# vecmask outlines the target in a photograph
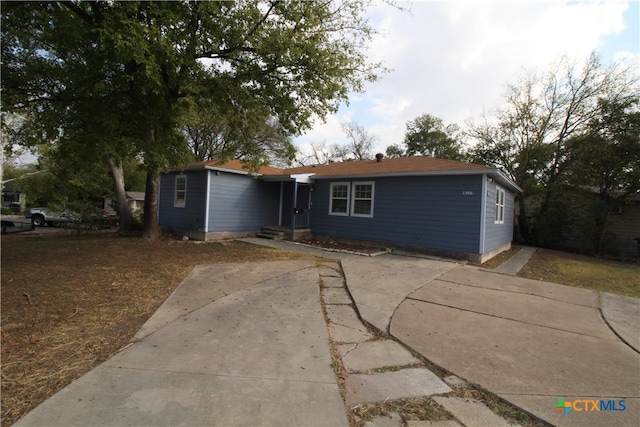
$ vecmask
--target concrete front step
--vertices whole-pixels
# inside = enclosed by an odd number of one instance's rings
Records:
[[[263,227],[260,232],[256,234],[256,237],[263,238],[263,239],[282,240],[285,238],[285,231],[281,229],[277,229],[268,227]]]
[[[265,232],[261,232],[256,234],[256,237],[265,239],[276,240],[283,240],[284,238],[284,233],[276,233],[278,234]]]

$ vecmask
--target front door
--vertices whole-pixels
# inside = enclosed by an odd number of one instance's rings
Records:
[[[308,184],[303,184],[297,183],[296,202],[294,208],[295,229],[308,228],[310,224],[309,220],[310,218],[311,198],[311,186]]]

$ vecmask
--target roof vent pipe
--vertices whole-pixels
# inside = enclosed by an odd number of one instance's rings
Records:
[[[384,156],[382,153],[377,153],[375,156],[377,162],[381,162]]]

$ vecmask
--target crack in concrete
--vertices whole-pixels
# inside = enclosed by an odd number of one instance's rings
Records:
[[[518,294],[538,297],[550,300],[569,304],[584,307],[593,308],[597,308],[593,306],[586,304],[581,304],[560,299],[554,298],[548,296],[536,294],[535,293],[512,290],[489,287],[457,282],[455,281],[437,278],[433,280],[438,280],[442,282],[475,288],[479,289],[483,289]]]
[[[283,382],[311,383],[326,384],[334,384],[334,381],[327,381],[309,380],[286,378],[265,377],[246,375],[235,375],[215,373],[192,372],[186,371],[165,370],[145,368],[110,365],[105,365],[105,368],[112,369],[117,369],[133,371],[168,373],[180,375],[187,375],[211,377],[233,378],[274,381]]]
[[[353,351],[356,350],[359,344],[358,343],[354,343],[354,344],[351,348],[347,349],[346,353],[342,356],[340,357],[342,358],[346,357],[348,355]]]
[[[416,298],[411,297],[407,297],[406,300],[421,302],[426,304],[430,304],[476,314],[500,319],[505,320],[513,321],[518,323],[545,328],[562,332],[599,339],[609,339],[599,336],[586,334],[555,327],[549,326],[528,322],[513,318],[505,317],[493,314],[476,311],[453,306],[434,302]]]

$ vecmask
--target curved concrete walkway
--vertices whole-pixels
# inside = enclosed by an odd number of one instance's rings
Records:
[[[640,300],[627,297],[521,278],[514,276],[535,250],[529,247],[501,270],[503,274],[446,260],[389,254],[375,257],[366,257],[326,252],[286,242],[254,242],[289,250],[297,250],[340,259],[348,288],[363,319],[381,331],[386,332],[437,365],[500,396],[509,402],[555,425],[590,426],[640,425]],[[615,411],[580,410],[585,404],[577,400],[604,401],[608,408],[615,402]],[[566,402],[576,401],[576,409],[566,413],[556,408],[560,397]]]
[[[17,422],[14,426],[232,426],[349,426],[348,419],[332,365],[327,327],[320,303],[319,270],[314,261],[285,261],[197,266],[139,332],[138,341],[57,393]]]
[[[521,408],[555,425],[621,425],[640,425],[640,354],[616,335],[603,319],[597,292],[494,273],[480,268],[424,259],[413,259],[387,255],[374,259],[342,259],[349,288],[364,319],[384,330],[434,363],[460,377],[483,387]],[[611,301],[617,301],[616,309],[604,309],[605,315],[616,314],[609,323],[625,325],[627,336],[640,336],[640,305],[638,299],[604,295],[605,306],[612,306]],[[582,403],[576,402],[576,409],[566,415],[555,408],[560,397],[565,400],[614,401],[618,411],[580,411]]]
[[[19,421],[16,426],[63,425],[348,425],[345,407],[332,366],[329,341],[335,342],[349,374],[346,401],[351,404],[407,394],[404,386],[390,394],[388,383],[413,383],[413,371],[401,370],[391,380],[362,374],[359,370],[389,364],[389,355],[394,354],[392,365],[409,363],[391,342],[372,345],[366,328],[360,322],[351,304],[351,297],[362,319],[407,345],[437,365],[470,382],[476,383],[519,407],[555,425],[640,425],[640,354],[630,346],[640,334],[640,305],[637,299],[602,294],[602,310],[597,292],[514,277],[449,261],[387,254],[375,258],[327,252],[294,244],[245,239],[253,243],[340,259],[349,293],[337,271],[314,262],[294,261],[197,266],[137,334],[135,343],[62,390]],[[435,397],[461,421],[469,403],[443,396]],[[418,395],[447,393],[447,387],[420,369],[426,388]],[[575,405],[567,414],[556,408],[559,398]],[[605,411],[586,411],[598,400],[606,401]],[[474,404],[472,412],[479,414],[487,410]],[[477,419],[463,422],[468,425],[484,424]],[[322,303],[327,308],[327,324],[323,315]]]

